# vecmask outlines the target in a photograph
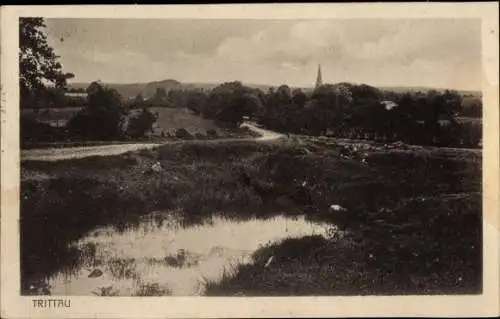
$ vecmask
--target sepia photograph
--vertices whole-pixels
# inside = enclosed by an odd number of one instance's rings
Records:
[[[275,17],[182,17],[41,15],[16,16],[17,65],[18,103],[6,105],[18,112],[17,196],[19,200],[17,226],[19,295],[29,298],[28,308],[71,308],[72,297],[306,297],[419,296],[481,296],[485,291],[484,186],[485,104],[482,30],[482,17],[300,17],[283,19]]]

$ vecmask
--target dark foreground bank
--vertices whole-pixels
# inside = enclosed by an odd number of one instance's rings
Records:
[[[278,214],[296,215],[306,214],[307,218],[337,225],[349,233],[343,237],[328,239],[312,236],[271,244],[255,252],[253,264],[241,266],[237,274],[209,284],[207,294],[212,295],[326,295],[480,293],[482,288],[481,154],[434,150],[365,150],[362,159],[352,154],[346,157],[339,146],[310,143],[262,144],[250,141],[206,144],[202,142],[167,146],[156,150],[110,157],[94,157],[50,163],[38,162],[22,162],[21,209],[21,263],[23,293],[28,293],[28,287],[40,279],[62,270],[74,268],[81,260],[80,252],[68,248],[70,244],[100,225],[113,225],[116,233],[134,227],[142,216],[158,210],[174,210],[180,213],[186,225],[200,223],[215,213],[235,219],[264,218]],[[254,184],[288,185],[307,180],[310,202],[303,202],[292,198],[287,201],[264,199],[240,179],[242,169],[250,176]],[[160,173],[150,169],[158,160],[164,166]],[[328,209],[332,204],[341,206],[346,210],[334,211]],[[265,266],[272,255],[272,262]]]

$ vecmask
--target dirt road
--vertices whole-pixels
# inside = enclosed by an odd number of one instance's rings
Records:
[[[91,146],[75,147],[35,149],[23,150],[21,152],[21,161],[55,161],[67,159],[73,159],[94,156],[104,156],[117,155],[133,151],[145,149],[152,149],[163,145],[186,142],[189,141],[173,141],[175,142],[155,143],[142,143],[120,144],[107,145]],[[283,135],[257,127],[253,124],[249,123],[245,123],[241,125],[248,128],[262,136],[254,139],[257,141],[272,141],[284,136]],[[247,139],[226,139],[212,140],[218,142],[230,141],[232,142],[240,140],[249,140]]]
[[[25,161],[29,160],[46,161],[53,161],[76,158],[82,158],[92,156],[118,155],[127,152],[153,148],[160,146],[162,144],[146,144],[142,143],[140,144],[121,144],[97,146],[75,147],[44,149],[33,149],[21,151],[21,160]]]
[[[248,123],[244,123],[243,125],[242,123],[242,127],[247,127],[251,130],[261,135],[261,136],[255,139],[258,141],[265,141],[276,140],[284,136],[285,135],[281,134],[271,131],[264,129],[258,127],[253,124]]]

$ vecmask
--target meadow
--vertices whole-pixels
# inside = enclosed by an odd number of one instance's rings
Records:
[[[22,117],[36,118],[39,122],[48,124],[57,127],[62,127],[68,123],[82,108],[78,107],[65,107],[63,108],[42,108],[36,112],[34,109],[21,109],[20,112]]]
[[[211,120],[202,118],[193,114],[187,109],[157,107],[153,107],[148,109],[158,114],[159,116],[154,126],[156,135],[159,135],[161,131],[174,135],[176,129],[183,128],[192,134],[198,133],[205,134],[209,130],[214,130],[220,134],[220,128]]]
[[[153,131],[147,133],[143,138],[129,138],[120,140],[108,141],[83,140],[70,138],[64,133],[65,126],[78,112],[80,108],[67,107],[65,108],[58,108],[42,109],[36,114],[33,109],[25,109],[21,110],[21,116],[25,119],[31,120],[34,119],[38,122],[52,126],[49,131],[49,127],[42,131],[35,131],[30,135],[35,135],[41,140],[22,140],[21,149],[52,148],[70,147],[81,146],[93,146],[115,144],[125,144],[133,141],[155,143],[166,141],[173,141],[187,139],[208,139],[231,138],[250,138],[256,136],[252,132],[244,128],[225,128],[218,125],[212,120],[203,118],[194,114],[187,109],[183,108],[149,107],[150,111],[158,114],[158,118],[153,127]],[[181,138],[176,137],[176,130],[183,129],[187,131],[187,135]],[[133,115],[141,110],[132,108],[131,113]]]
[[[89,288],[98,288],[98,295],[145,295],[200,294],[212,296],[424,294],[482,293],[482,235],[481,152],[438,148],[400,147],[388,149],[370,144],[350,145],[356,150],[348,157],[342,156],[343,146],[338,141],[296,137],[275,142],[233,141],[180,143],[118,156],[94,157],[48,163],[32,161],[21,163],[21,262],[23,294],[34,294],[38,286],[49,285],[48,292],[69,294],[62,282],[73,277],[73,294],[81,294]],[[306,181],[313,204],[305,204],[287,197],[264,200],[241,180],[242,169],[257,183],[285,185]],[[106,273],[96,282],[90,282],[84,270],[97,268]],[[157,161],[164,167],[160,172],[149,170]],[[343,210],[329,210],[332,205],[339,205]]]

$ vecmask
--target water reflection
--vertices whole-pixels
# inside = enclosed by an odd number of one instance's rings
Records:
[[[83,260],[81,267],[71,274],[60,273],[50,279],[51,291],[52,295],[118,295],[122,296],[143,295],[204,295],[206,282],[217,282],[225,276],[234,275],[238,265],[252,263],[252,254],[262,246],[289,238],[297,238],[313,235],[328,236],[332,229],[332,225],[308,222],[302,216],[292,219],[281,216],[265,219],[256,219],[241,221],[218,217],[213,218],[200,225],[184,227],[174,218],[170,216],[160,223],[156,222],[157,218],[146,220],[136,228],[119,233],[110,228],[97,229],[73,245],[82,252]]]

